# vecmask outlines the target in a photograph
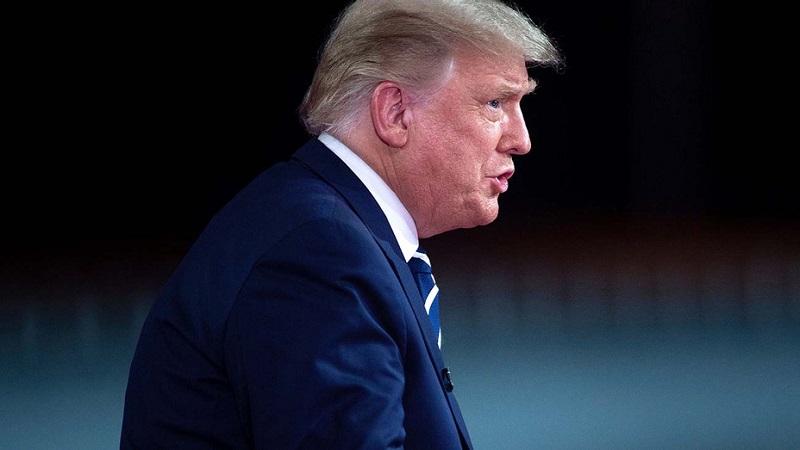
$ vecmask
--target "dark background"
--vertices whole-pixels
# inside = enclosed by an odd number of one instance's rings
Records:
[[[336,12],[345,2],[335,1],[309,7],[304,1],[286,4],[281,12],[236,7],[117,9],[96,20],[78,17],[69,22],[55,21],[47,37],[30,36],[37,51],[23,53],[21,101],[11,122],[12,132],[22,130],[13,148],[8,148],[4,194],[5,244],[42,247],[99,239],[194,238],[213,213],[260,170],[289,155],[307,139],[295,112],[311,76],[316,53]],[[567,66],[561,74],[548,69],[533,72],[541,88],[523,103],[534,146],[531,153],[519,159],[511,190],[502,197],[500,223],[531,223],[601,217],[687,217],[695,219],[798,219],[800,199],[794,168],[785,146],[759,145],[748,136],[758,133],[742,123],[743,110],[720,111],[725,93],[719,45],[721,32],[710,0],[667,2],[519,2],[563,49]]]

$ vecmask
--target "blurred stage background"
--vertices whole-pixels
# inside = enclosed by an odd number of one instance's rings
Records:
[[[443,348],[475,446],[480,449],[792,449],[800,447],[800,205],[796,166],[772,129],[757,126],[769,112],[752,104],[769,86],[745,94],[738,82],[755,78],[723,63],[719,42],[732,42],[731,30],[720,27],[710,1],[627,2],[518,2],[561,44],[568,65],[562,73],[534,71],[541,88],[524,102],[534,150],[517,161],[517,172],[501,202],[501,217],[491,226],[453,232],[427,240],[442,293]],[[79,10],[47,12],[31,22],[30,50],[16,53],[20,103],[13,103],[12,135],[2,187],[2,260],[0,270],[0,449],[116,449],[127,371],[140,326],[154,295],[211,215],[255,174],[288,155],[306,139],[294,113],[313,70],[315,53],[342,1],[317,5],[295,2],[279,12],[212,7],[95,11],[103,20],[87,20]],[[735,40],[742,54],[754,54],[747,40]],[[752,102],[737,108],[741,96]]]

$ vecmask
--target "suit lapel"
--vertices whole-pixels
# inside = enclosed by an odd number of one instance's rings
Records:
[[[424,302],[397,242],[390,225],[379,205],[358,177],[351,171],[347,165],[317,139],[311,139],[293,155],[294,159],[316,173],[339,192],[351,206],[367,227],[391,264],[405,292],[422,334],[432,365],[440,377],[445,367],[438,344],[438,338],[430,325],[430,321],[424,308]],[[469,439],[460,409],[452,393],[446,393],[451,411],[463,437],[470,447]]]
[[[406,293],[424,336],[428,350],[435,359],[437,369],[442,365],[441,357],[436,337],[428,324],[429,320],[421,296],[386,217],[378,204],[357,176],[331,151],[315,138],[299,150],[293,157],[322,177],[343,196],[370,231],[392,265]]]

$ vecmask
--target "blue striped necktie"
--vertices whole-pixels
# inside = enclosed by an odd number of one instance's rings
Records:
[[[439,316],[439,305],[438,296],[439,290],[432,274],[430,260],[422,247],[419,247],[409,261],[409,266],[417,284],[424,302],[426,310],[430,319],[435,333],[437,337],[437,344],[441,349],[441,332]]]

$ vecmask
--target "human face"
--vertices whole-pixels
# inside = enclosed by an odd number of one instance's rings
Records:
[[[419,237],[423,238],[458,228],[468,228],[489,223],[496,219],[499,211],[498,197],[508,189],[510,179],[514,172],[513,156],[527,153],[531,147],[529,135],[520,106],[522,97],[533,90],[535,83],[529,79],[526,67],[522,59],[462,55],[454,60],[448,81],[411,110],[409,136],[414,161],[411,166],[413,185],[403,201],[413,216],[417,226]]]

